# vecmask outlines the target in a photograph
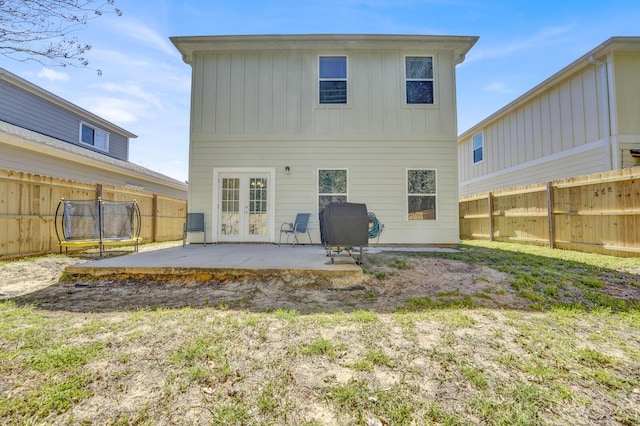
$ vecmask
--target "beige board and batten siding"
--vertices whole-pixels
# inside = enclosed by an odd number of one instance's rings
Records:
[[[640,165],[640,160],[629,157],[629,149],[640,149],[640,52],[616,52],[614,55],[614,62],[616,90],[615,104],[617,117],[617,134],[616,141],[621,158],[621,167],[636,166]]]
[[[608,158],[607,145],[603,143],[601,122],[603,94],[598,83],[600,70],[594,66],[589,66],[547,88],[539,94],[505,111],[496,119],[465,132],[459,144],[460,194],[462,195],[572,176],[602,170]],[[484,160],[473,164],[472,138],[482,131],[484,148]]]
[[[314,241],[319,242],[317,210],[317,169],[348,168],[348,201],[364,203],[386,224],[381,241],[392,243],[420,242],[447,243],[458,241],[457,196],[455,66],[476,41],[475,37],[428,37],[295,36],[263,38],[257,36],[230,38],[172,38],[193,69],[190,158],[190,211],[204,211],[210,224],[214,213],[212,169],[220,167],[273,167],[276,172],[276,224],[291,221],[297,212],[311,212]],[[437,221],[406,221],[406,170],[410,168],[437,169]],[[434,56],[435,105],[411,106],[404,103],[404,55]],[[346,55],[348,59],[348,105],[318,105],[317,77],[318,57],[322,55]],[[291,167],[291,173],[284,174],[285,165]]]
[[[479,192],[610,170],[637,165],[629,154],[629,149],[640,148],[640,83],[637,77],[640,72],[640,37],[612,37],[540,84],[462,134],[458,139],[460,182],[460,194],[464,196]],[[472,137],[480,132],[484,136],[484,161],[473,164]]]

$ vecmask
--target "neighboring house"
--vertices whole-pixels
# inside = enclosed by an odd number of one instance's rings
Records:
[[[183,198],[187,198],[187,184],[135,164],[128,162],[129,142],[135,135],[5,70],[0,67],[0,168],[80,181],[104,183],[123,186],[129,186],[160,194]]]
[[[640,149],[640,37],[613,37],[459,136],[458,140],[460,196],[504,188],[623,168],[640,164],[638,157],[632,155],[632,150]]]
[[[298,212],[312,213],[312,242],[320,243],[318,211],[332,201],[362,203],[385,225],[379,243],[394,244],[454,244],[459,241],[456,144],[457,133],[455,68],[476,41],[478,37],[401,35],[268,35],[264,36],[226,36],[172,37],[172,41],[192,69],[191,125],[190,132],[189,211],[204,212],[212,241],[222,242],[276,242],[282,222],[291,222]]]

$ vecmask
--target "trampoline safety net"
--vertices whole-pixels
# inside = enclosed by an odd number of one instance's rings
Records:
[[[56,230],[60,246],[78,245],[82,243],[99,245],[102,254],[103,245],[110,243],[135,243],[137,248],[141,222],[139,209],[136,202],[110,201],[98,199],[96,200],[61,200],[56,211]],[[58,230],[58,225],[61,229],[61,236]]]

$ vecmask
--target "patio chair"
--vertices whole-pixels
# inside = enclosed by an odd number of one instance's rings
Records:
[[[309,238],[310,244],[313,244],[311,238],[308,228],[308,224],[311,214],[309,213],[297,213],[294,223],[283,223],[280,230],[279,245],[280,247],[281,243],[282,235],[285,234],[287,235],[287,245],[291,234],[294,238],[292,247],[295,247],[295,244],[298,243],[297,234],[303,234],[306,232]]]
[[[204,213],[187,213],[186,220],[184,224],[183,233],[183,248],[186,244],[187,233],[192,232],[203,232],[204,235],[203,240],[204,246],[206,246],[206,230],[205,226]]]

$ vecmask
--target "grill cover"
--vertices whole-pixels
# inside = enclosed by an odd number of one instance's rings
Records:
[[[365,204],[349,203],[331,203],[324,208],[320,213],[320,231],[323,246],[330,246],[368,247],[368,240],[369,222],[367,209]]]

